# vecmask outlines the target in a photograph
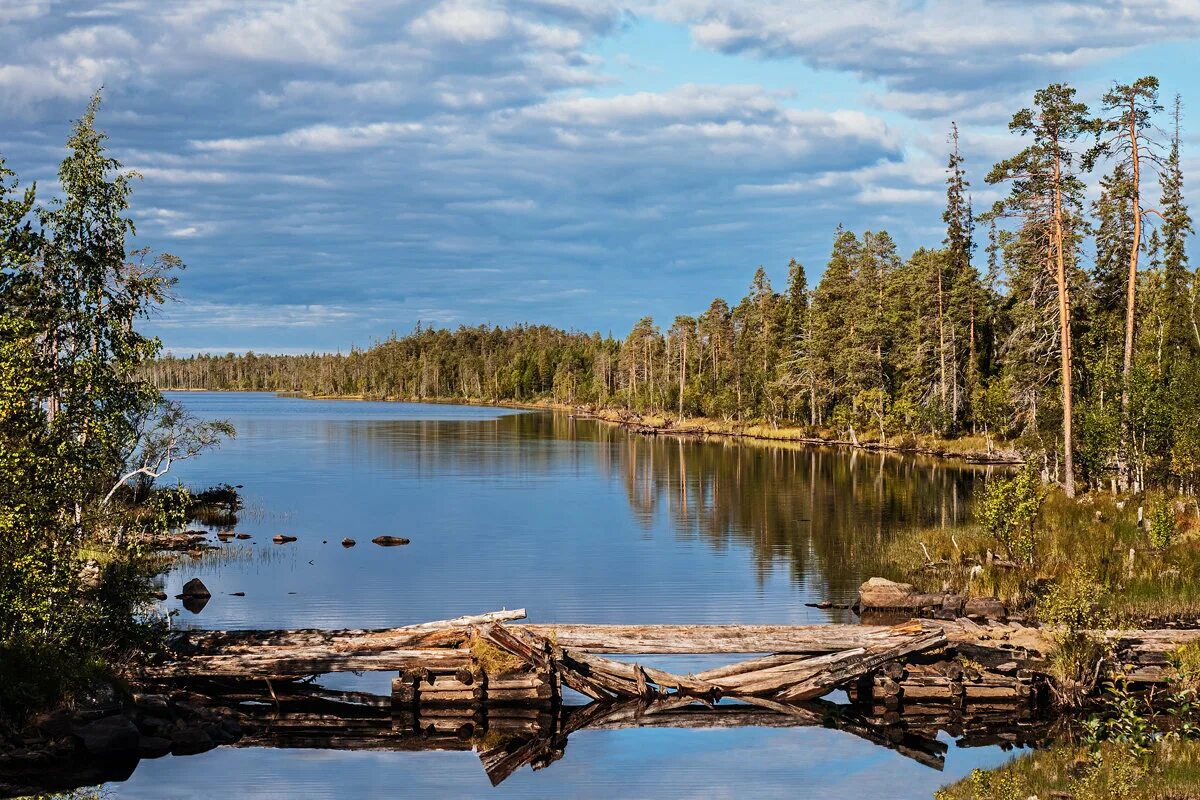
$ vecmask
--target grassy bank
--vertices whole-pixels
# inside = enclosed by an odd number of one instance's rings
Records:
[[[1035,797],[1044,800],[1055,798],[1083,800],[1180,800],[1200,798],[1200,743],[1179,738],[1165,738],[1153,743],[1146,752],[1140,753],[1118,743],[1108,743],[1092,751],[1086,748],[1064,744],[1021,756],[1005,766],[986,772],[976,770],[971,776],[941,790],[935,796],[937,800],[1024,800]]]
[[[904,434],[880,442],[871,432],[850,439],[833,429],[789,424],[774,424],[759,420],[742,421],[701,417],[679,417],[662,414],[644,414],[620,408],[603,408],[566,404],[548,400],[521,402],[475,398],[404,398],[341,394],[337,395],[279,392],[280,394],[318,400],[343,400],[427,403],[557,411],[622,426],[647,433],[703,437],[708,436],[752,439],[759,441],[860,448],[866,450],[914,453],[984,464],[1020,464],[1024,459],[1009,443],[982,436],[966,436],[946,439],[928,435]],[[162,390],[197,392],[206,390],[168,388]]]
[[[1027,554],[1011,553],[1003,540],[980,519],[963,527],[910,530],[897,536],[881,551],[876,567],[882,576],[909,582],[929,592],[947,591],[973,596],[998,596],[1012,607],[1037,610],[1037,603],[1050,587],[1082,574],[1102,588],[1111,621],[1146,627],[1180,618],[1194,622],[1200,615],[1200,521],[1195,501],[1152,495],[1122,498],[1095,493],[1073,501],[1056,489],[1047,491],[1033,524]],[[1144,521],[1139,525],[1139,508]]]

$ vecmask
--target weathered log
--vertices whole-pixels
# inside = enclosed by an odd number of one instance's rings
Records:
[[[521,630],[552,640],[562,649],[597,654],[706,654],[743,653],[796,653],[819,654],[884,644],[898,636],[921,630],[919,623],[895,626],[833,625],[792,626],[786,625],[568,625],[527,624],[507,626],[514,630]]]

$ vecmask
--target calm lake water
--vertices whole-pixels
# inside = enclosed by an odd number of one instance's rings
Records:
[[[229,419],[239,436],[217,452],[178,466],[175,476],[195,488],[225,481],[242,485],[246,505],[236,529],[254,538],[222,545],[222,554],[182,565],[164,580],[172,597],[189,578],[200,576],[215,595],[198,615],[179,608],[176,626],[238,628],[395,626],[503,608],[527,607],[531,622],[755,622],[810,623],[853,621],[846,611],[810,609],[805,602],[850,602],[865,574],[865,561],[897,528],[949,524],[963,520],[979,470],[921,459],[825,449],[648,437],[562,414],[437,405],[307,400],[263,394],[175,394],[197,416]],[[943,773],[846,733],[822,728],[737,728],[701,730],[598,730],[573,734],[563,759],[540,772],[524,768],[493,789],[473,752],[393,753],[221,748],[202,755],[142,762],[130,780],[107,787],[114,797],[396,797],[792,797],[919,798],[979,767],[995,766],[1013,755],[993,748],[950,749]],[[329,685],[385,692],[389,675],[331,678]],[[406,547],[380,548],[369,541],[380,534],[411,538]],[[277,532],[299,538],[286,546],[270,543]],[[358,547],[342,549],[344,536],[358,540]]]

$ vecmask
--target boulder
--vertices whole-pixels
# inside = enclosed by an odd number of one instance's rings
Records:
[[[171,732],[171,752],[176,755],[191,755],[205,752],[212,749],[216,746],[209,734],[203,728],[195,727],[182,727]]]
[[[272,541],[277,544],[282,544],[297,541],[297,537],[280,534],[278,534],[273,537]]]
[[[139,750],[140,734],[132,721],[123,715],[113,715],[82,725],[74,730],[74,735],[81,743],[84,749],[89,755],[107,757],[136,754]]]
[[[963,615],[969,617],[976,617],[990,619],[1003,619],[1006,615],[1006,608],[1000,600],[994,597],[972,598],[966,601],[963,608]]]
[[[202,581],[198,578],[193,578],[186,582],[182,588],[181,593],[178,597],[182,599],[193,598],[202,598],[206,599],[211,597],[211,593]]]
[[[139,740],[138,752],[141,758],[150,759],[154,759],[167,755],[172,751],[173,745],[172,741],[166,738],[151,736],[142,736]]]
[[[350,548],[356,546],[356,541],[351,538],[347,537],[342,540],[341,545],[345,548]]]
[[[392,536],[379,536],[372,539],[372,543],[382,546],[391,546],[406,545],[410,543],[410,540],[402,537]]]
[[[859,604],[862,609],[904,609],[913,608],[914,598],[919,596],[912,584],[900,583],[874,576],[862,584],[859,593]]]
[[[93,591],[99,589],[103,583],[103,578],[102,571],[97,561],[89,559],[81,569],[78,575],[81,588],[87,591]]]

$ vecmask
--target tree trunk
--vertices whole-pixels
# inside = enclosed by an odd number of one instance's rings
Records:
[[[1075,480],[1073,458],[1073,404],[1071,334],[1070,327],[1070,301],[1065,264],[1063,215],[1061,191],[1061,157],[1056,152],[1054,168],[1054,234],[1056,262],[1055,271],[1058,293],[1058,303],[1060,330],[1064,457],[1064,472],[1063,485],[1067,497],[1075,497]]]
[[[1130,140],[1132,163],[1131,198],[1133,218],[1133,234],[1130,249],[1130,260],[1127,286],[1125,332],[1122,374],[1120,433],[1120,443],[1118,455],[1118,474],[1123,487],[1127,488],[1129,483],[1130,427],[1130,398],[1136,307],[1136,287],[1142,223],[1140,200],[1140,166],[1136,114],[1131,102],[1128,136]]]

